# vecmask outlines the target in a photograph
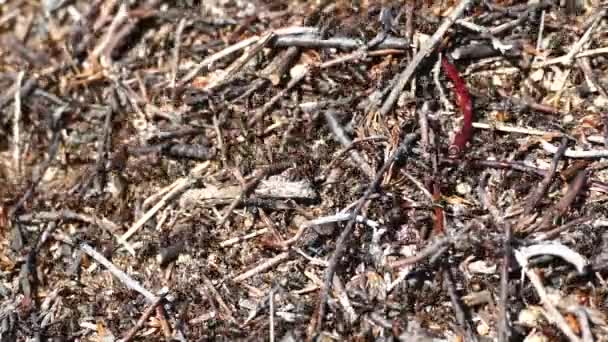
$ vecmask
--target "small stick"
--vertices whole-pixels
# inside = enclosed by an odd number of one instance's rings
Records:
[[[233,278],[233,282],[241,282],[257,274],[263,273],[265,271],[276,266],[286,260],[290,257],[290,252],[284,252],[279,254],[272,258],[268,259],[260,264],[245,272]]]
[[[435,87],[438,89],[439,93],[439,97],[442,104],[443,104],[444,110],[448,111],[452,111],[453,110],[453,106],[452,105],[447,98],[446,95],[444,88],[441,85],[439,78],[439,73],[442,59],[441,52],[439,58],[433,68],[433,80],[435,84]]]
[[[464,332],[466,336],[466,341],[476,342],[477,338],[472,329],[467,319],[467,316],[464,310],[462,302],[457,292],[456,286],[453,279],[452,273],[448,265],[443,267],[443,279],[445,283],[447,290],[448,294],[450,298],[455,315],[458,323]]]
[[[288,83],[286,87],[280,91],[274,96],[260,109],[258,109],[251,119],[247,122],[249,126],[253,126],[257,122],[261,121],[264,115],[286,94],[310,73],[311,66],[306,64],[301,65],[297,65],[292,68],[292,70],[295,75],[292,75],[292,79]]]
[[[14,110],[13,133],[13,140],[14,146],[13,157],[14,165],[17,171],[18,178],[21,174],[22,167],[21,158],[21,134],[20,130],[21,124],[21,90],[23,78],[25,73],[24,71],[20,71],[17,76],[16,80],[15,85],[16,90],[14,94]]]
[[[156,305],[156,316],[160,323],[161,329],[166,339],[170,339],[171,338],[173,334],[170,326],[166,319],[166,314],[164,309],[162,305],[158,305],[157,307]]]
[[[568,137],[563,137],[559,148],[556,152],[553,158],[549,171],[545,176],[539,185],[535,190],[530,196],[526,202],[524,211],[524,215],[529,215],[534,209],[542,197],[545,193],[552,181],[556,173],[558,164],[564,153],[566,149],[568,141]]]
[[[184,85],[191,80],[204,68],[210,66],[217,61],[233,53],[256,43],[261,37],[259,36],[254,36],[227,47],[220,51],[209,56],[202,61],[190,72],[180,80],[179,87]],[[318,32],[317,28],[311,27],[288,27],[282,29],[274,30],[274,32],[277,36],[310,33],[316,34]]]
[[[336,37],[324,39],[316,34],[308,35],[292,36],[284,36],[276,38],[273,44],[276,47],[296,47],[312,49],[313,48],[324,48],[329,49],[331,48],[347,50],[356,50],[367,47],[365,43],[348,37]],[[375,49],[393,49],[404,50],[410,47],[409,41],[405,39],[396,37],[386,37],[383,41],[374,46]]]
[[[498,329],[498,342],[506,342],[510,341],[511,334],[509,316],[508,318],[509,295],[509,274],[510,262],[512,255],[512,230],[511,225],[507,223],[508,224],[503,224],[505,234],[503,242],[503,259],[501,267],[501,275],[499,305],[499,317],[498,319],[500,323]]]
[[[85,243],[80,243],[80,249],[99,263],[105,267],[117,278],[124,284],[129,288],[139,293],[145,297],[149,303],[153,303],[157,301],[158,297],[151,292],[146,289],[133,279],[121,270],[114,266],[111,262],[89,245]]]
[[[138,220],[130,228],[121,238],[126,241],[134,234],[151,218],[162,208],[176,195],[181,193],[195,182],[201,172],[209,166],[209,162],[205,162],[196,166],[190,171],[190,175],[186,177],[183,177],[175,181],[171,186],[171,190],[161,198],[161,199],[155,206],[150,209]]]
[[[451,238],[445,236],[440,238],[439,238],[433,243],[424,247],[422,250],[415,255],[404,258],[394,261],[389,264],[389,268],[402,268],[402,267],[417,263],[431,256],[436,254],[441,251],[452,241]]]
[[[275,340],[275,326],[274,317],[275,313],[274,302],[274,288],[270,290],[269,299],[269,330],[270,328],[269,334],[269,338],[270,342],[274,342]]]
[[[579,150],[567,149],[564,152],[564,156],[571,158],[608,158],[608,149],[602,150],[587,150],[583,151]],[[544,150],[549,153],[554,154],[558,152],[559,148],[546,141],[541,139],[540,142]]]
[[[352,143],[351,139],[347,137],[343,129],[338,122],[336,118],[333,110],[328,110],[324,112],[325,118],[332,132],[340,144],[345,148],[351,145]],[[374,179],[374,172],[367,162],[361,156],[356,150],[351,150],[350,155],[352,159],[370,179]]]
[[[265,228],[258,230],[240,237],[231,238],[227,240],[225,240],[220,243],[220,247],[225,248],[247,240],[252,239],[256,237],[264,234],[268,232],[269,230],[268,228]]]
[[[171,73],[170,87],[174,89],[174,96],[175,94],[175,88],[179,62],[180,55],[181,37],[187,20],[183,17],[180,21],[176,30],[174,41],[173,58],[172,68]]]
[[[583,46],[591,37],[592,32],[594,31],[597,25],[601,20],[606,12],[605,8],[603,11],[597,12],[594,20],[583,36],[572,46],[567,54],[563,56],[556,58],[550,60],[537,65],[533,65],[533,67],[544,67],[546,66],[560,63],[569,66],[573,63],[575,57],[579,52]]]
[[[572,341],[577,342],[581,342],[581,340],[573,331],[559,311],[552,303],[543,285],[539,275],[534,270],[527,268],[528,260],[525,255],[524,255],[515,250],[515,255],[516,259],[528,277],[528,278],[536,290],[537,293],[545,310],[544,313],[548,320],[556,324],[559,329]]]
[[[555,131],[553,132],[549,131],[545,131],[536,129],[512,126],[501,124],[490,124],[478,122],[473,122],[472,125],[475,128],[480,129],[484,129],[495,130],[510,133],[517,133],[529,135],[533,135],[547,137],[557,137],[563,135],[561,132]]]
[[[134,338],[136,334],[143,326],[152,314],[156,312],[156,307],[161,304],[164,298],[164,295],[161,295],[153,302],[146,309],[142,315],[133,327],[129,331],[121,341],[122,342],[129,342]]]
[[[315,330],[319,330],[322,326],[325,313],[327,297],[331,289],[334,275],[342,254],[346,247],[346,243],[355,225],[355,220],[350,219],[336,242],[336,247],[329,261],[325,276],[324,285],[321,292],[317,311],[317,315],[313,315],[310,326]],[[382,180],[384,175],[395,160],[400,156],[407,153],[409,147],[417,138],[418,134],[409,134],[388,159],[377,173],[375,177],[353,210],[352,215],[356,217],[362,210],[371,194],[375,192]]]
[[[274,32],[270,32],[261,37],[250,50],[244,52],[242,56],[232,63],[226,70],[218,71],[217,76],[212,78],[203,89],[207,91],[210,91],[218,87],[231,81],[234,76],[256,55],[265,47],[266,47],[275,36]]]
[[[230,321],[235,322],[235,320],[231,310],[222,298],[220,294],[211,281],[206,275],[201,273],[201,277],[203,281],[205,288],[212,294],[222,310],[224,311],[224,314]]]
[[[574,201],[576,197],[582,189],[586,182],[587,178],[587,171],[583,169],[584,170],[579,171],[577,175],[573,181],[569,185],[568,190],[566,193],[555,206],[552,210],[547,210],[540,224],[537,229],[540,230],[544,230],[550,227],[555,216],[559,217],[563,215]]]
[[[472,0],[462,0],[451,12],[449,16],[445,18],[443,22],[437,30],[424,44],[414,57],[408,66],[400,75],[396,83],[393,87],[389,95],[380,109],[380,113],[383,117],[390,111],[400,95],[405,86],[412,76],[421,62],[438,44],[447,31],[464,12]]]

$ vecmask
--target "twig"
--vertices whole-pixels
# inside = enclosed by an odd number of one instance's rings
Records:
[[[594,338],[590,326],[589,317],[587,312],[584,307],[576,306],[572,311],[577,314],[578,321],[582,334],[582,338],[583,342],[594,342]]]
[[[301,35],[299,36],[287,36],[277,37],[273,44],[276,47],[292,47],[294,46],[302,48],[333,48],[347,50],[354,50],[366,47],[366,43],[347,37],[337,37],[325,39],[317,35]],[[373,47],[376,49],[393,49],[404,50],[409,48],[409,43],[406,39],[395,37],[387,37],[381,42]]]
[[[511,225],[507,223],[502,224],[505,234],[503,242],[503,259],[501,267],[501,275],[499,305],[499,315],[498,320],[500,323],[498,329],[498,342],[506,342],[510,341],[511,333],[509,315],[508,317],[509,297],[509,273],[510,263],[512,256],[512,230]]]
[[[578,253],[563,244],[554,242],[549,242],[545,243],[540,243],[520,248],[521,249],[516,250],[515,254],[518,259],[529,260],[537,256],[546,255],[557,256],[573,265],[581,275],[584,273],[586,268],[589,263],[588,260]],[[527,267],[527,263],[521,266],[523,267]]]
[[[178,70],[180,54],[181,38],[186,22],[186,18],[182,18],[179,23],[175,33],[174,39],[173,60],[171,72],[170,87],[175,89],[176,81]]]
[[[215,298],[220,307],[223,311],[225,316],[231,321],[234,322],[236,321],[234,317],[230,308],[223,299],[220,294],[211,281],[205,274],[201,274],[201,277],[203,280],[204,285],[207,289]]]
[[[249,270],[231,279],[235,282],[241,282],[257,274],[263,273],[265,271],[276,266],[286,260],[290,258],[290,252],[284,252],[279,254],[272,258],[270,258]]]
[[[22,83],[25,71],[20,71],[17,76],[16,80],[15,85],[16,90],[14,94],[14,108],[13,131],[13,145],[14,143],[13,158],[14,166],[17,171],[16,173],[18,177],[20,176],[22,171],[21,152],[21,114],[22,116],[21,107],[21,91]]]
[[[229,46],[218,52],[209,56],[202,61],[190,72],[181,79],[179,83],[180,87],[184,85],[191,80],[204,68],[210,66],[217,61],[233,53],[256,43],[262,36],[254,36],[241,41],[233,45]],[[293,35],[309,33],[317,34],[318,30],[313,27],[289,27],[281,29],[275,30],[273,31],[277,36],[286,35]]]
[[[276,86],[280,83],[282,77],[299,55],[300,53],[300,49],[296,47],[290,47],[280,55],[274,58],[274,60],[259,73],[260,77],[270,80],[273,85]]]
[[[252,239],[256,237],[267,233],[270,230],[267,228],[262,228],[264,229],[257,230],[251,233],[247,234],[243,236],[232,238],[225,240],[220,243],[220,247],[225,248],[247,240]]]
[[[301,64],[293,67],[291,70],[292,77],[285,88],[280,91],[274,96],[260,109],[258,109],[251,119],[247,122],[249,126],[253,126],[257,122],[261,121],[264,115],[284,96],[294,87],[310,73],[311,65]]]
[[[275,325],[274,318],[275,314],[274,301],[274,289],[270,289],[269,300],[269,340],[270,342],[274,342],[275,340]]]
[[[594,158],[592,159],[601,158],[608,158],[608,149],[602,150],[587,150],[583,151],[579,150],[567,149],[564,152],[564,156],[570,158]],[[558,152],[559,148],[546,141],[541,139],[540,142],[544,150],[549,153],[554,154]]]
[[[10,210],[8,216],[11,217],[19,213],[19,212],[34,193],[36,188],[41,181],[44,175],[54,159],[59,149],[61,134],[61,128],[59,124],[63,112],[69,107],[63,106],[54,111],[51,116],[52,126],[52,137],[47,153],[47,157],[43,162],[39,169],[38,175],[32,182],[27,190]]]
[[[165,296],[162,295],[157,297],[157,299],[148,306],[142,315],[133,327],[129,331],[121,341],[122,342],[129,342],[134,338],[136,334],[143,326],[152,314],[156,312],[156,307],[163,301]]]
[[[536,230],[544,230],[548,228],[552,225],[552,221],[557,217],[558,218],[565,214],[567,210],[574,201],[576,197],[582,189],[586,182],[587,178],[587,172],[584,168],[583,170],[579,171],[575,178],[569,185],[568,190],[566,193],[555,206],[552,210],[546,211],[540,224]]]
[[[529,135],[534,135],[548,137],[556,137],[564,135],[560,132],[556,131],[546,131],[530,128],[519,127],[506,125],[497,123],[490,124],[478,122],[473,122],[472,124],[473,128],[494,130],[511,133],[517,133]]]
[[[445,111],[452,111],[453,107],[449,100],[447,99],[445,91],[441,84],[439,77],[441,67],[442,59],[442,54],[440,53],[438,59],[433,68],[433,79],[436,88],[439,92],[439,96],[440,100],[443,105]]]
[[[207,91],[210,91],[231,81],[235,76],[246,64],[249,61],[263,49],[275,36],[274,32],[270,32],[261,37],[254,45],[251,49],[247,51],[227,68],[225,70],[217,71],[211,76],[207,84],[203,89]]]
[[[129,253],[134,256],[136,254],[132,246],[115,233],[119,230],[119,226],[113,222],[105,218],[99,218],[93,215],[84,214],[65,209],[57,212],[49,211],[39,211],[34,214],[25,215],[21,215],[18,220],[22,221],[45,220],[45,221],[68,220],[74,220],[84,222],[101,228],[116,238],[119,243],[122,244]]]
[[[146,212],[141,218],[137,220],[121,238],[126,241],[134,234],[151,218],[172,199],[177,195],[180,194],[194,183],[200,175],[208,166],[210,162],[204,162],[194,167],[190,172],[189,176],[181,178],[172,183],[170,191],[162,197],[160,201],[153,207]]]
[[[429,257],[437,254],[443,251],[446,246],[452,242],[452,238],[445,236],[439,238],[434,242],[426,246],[419,252],[415,255],[391,262],[389,265],[390,268],[400,268],[409,265],[417,263]]]
[[[515,250],[515,257],[518,262],[530,280],[538,295],[545,310],[544,313],[547,318],[550,321],[556,324],[561,331],[572,341],[577,342],[581,342],[581,340],[572,330],[565,319],[549,298],[543,285],[540,277],[534,270],[527,268],[529,254],[525,254]],[[549,249],[551,252],[553,249]]]
[[[101,254],[97,252],[94,248],[89,245],[85,243],[80,243],[80,249],[99,263],[105,267],[117,278],[124,284],[129,288],[139,293],[145,297],[149,303],[154,303],[158,301],[158,297],[151,292],[146,289],[133,279],[121,270],[115,266],[107,259]]]
[[[595,18],[591,25],[587,30],[583,36],[570,48],[568,54],[533,66],[534,67],[544,67],[546,66],[560,63],[569,66],[572,64],[574,59],[579,52],[583,46],[591,37],[592,32],[594,31],[597,25],[603,17],[606,11],[605,9],[600,11],[595,14]]]
[[[453,279],[452,273],[448,265],[443,267],[443,279],[445,283],[447,290],[448,294],[450,298],[455,315],[458,323],[464,332],[466,336],[466,341],[474,342],[478,340],[472,329],[467,319],[467,315],[464,310],[462,302],[457,292],[456,286]]]
[[[355,224],[355,220],[350,219],[336,242],[336,247],[329,261],[325,276],[324,285],[320,295],[316,318],[313,316],[311,324],[314,331],[318,331],[322,326],[325,313],[327,298],[332,285],[333,277],[336,271],[337,266],[342,254],[346,247],[346,242],[350,236]],[[352,212],[353,217],[359,215],[371,194],[375,192],[380,184],[384,175],[391,165],[397,158],[406,156],[410,145],[417,139],[417,134],[409,134],[400,145],[386,161],[376,175],[373,181],[369,186]]]
[[[405,86],[412,76],[421,62],[438,44],[447,31],[453,24],[464,12],[472,0],[462,0],[451,12],[434,34],[428,39],[417,53],[404,71],[400,75],[396,83],[392,88],[392,90],[380,109],[381,116],[385,116],[390,111],[400,95]]]
[[[332,110],[324,111],[324,115],[329,127],[340,144],[345,148],[351,145],[352,143],[351,139],[347,137],[343,129],[338,122],[335,116],[335,112]],[[353,160],[371,180],[374,176],[374,171],[369,165],[361,156],[357,151],[351,149],[350,155]]]
[[[566,149],[568,141],[568,137],[563,137],[559,148],[556,152],[553,158],[549,171],[545,176],[539,185],[532,194],[531,193],[525,205],[524,211],[524,215],[529,215],[534,209],[541,198],[545,193],[552,181],[556,173],[558,164],[564,153]]]

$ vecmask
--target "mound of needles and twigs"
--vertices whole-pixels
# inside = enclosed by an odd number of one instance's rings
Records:
[[[263,341],[608,341],[608,4],[597,0],[308,1],[0,0],[0,341],[162,341],[240,340]]]

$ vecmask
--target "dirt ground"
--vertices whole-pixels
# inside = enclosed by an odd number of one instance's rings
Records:
[[[600,1],[447,0],[434,1],[46,0],[42,1],[0,0],[0,341],[198,341],[205,340],[334,341],[608,341],[608,29],[607,4]]]

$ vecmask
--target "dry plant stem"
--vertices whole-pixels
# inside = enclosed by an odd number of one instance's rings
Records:
[[[390,112],[405,86],[409,81],[412,76],[423,59],[426,58],[439,43],[447,31],[453,24],[464,12],[472,0],[462,0],[451,12],[437,30],[424,44],[414,57],[408,66],[400,75],[398,80],[380,109],[379,113],[383,116]]]
[[[59,149],[60,142],[61,140],[60,127],[53,127],[51,142],[47,152],[47,157],[40,166],[37,177],[33,180],[26,192],[21,196],[17,202],[9,211],[8,216],[11,217],[19,213],[19,212],[34,193],[36,188],[41,181],[44,175],[54,159]],[[53,126],[60,120],[62,114],[67,108],[67,106],[63,106],[54,111],[52,115],[52,119],[54,123]]]
[[[227,318],[232,322],[236,322],[236,321],[231,310],[225,302],[218,291],[215,287],[211,281],[205,274],[201,274],[201,278],[202,278],[205,286],[209,292],[213,295],[216,302],[217,302]]]
[[[158,305],[155,310],[156,312],[156,316],[160,323],[161,329],[163,333],[163,334],[167,340],[170,340],[173,334],[172,335],[172,330],[169,324],[166,319],[166,313],[162,305]]]
[[[185,190],[193,185],[204,169],[208,168],[209,162],[205,162],[196,166],[190,171],[190,175],[186,177],[183,177],[175,181],[171,186],[171,190],[166,193],[157,204],[147,211],[141,218],[137,220],[121,238],[126,241],[134,234],[151,218],[171,200],[177,195],[182,193]]]
[[[557,137],[563,135],[561,132],[556,131],[552,132],[529,128],[520,127],[512,126],[501,124],[490,124],[478,122],[473,122],[472,124],[473,128],[482,129],[494,130],[499,131],[510,133],[518,133],[522,134],[549,137]]]
[[[274,58],[274,60],[259,73],[260,77],[270,80],[273,85],[276,86],[280,83],[282,76],[287,72],[289,68],[299,55],[300,53],[300,49],[296,47],[290,47],[280,55]]]
[[[222,226],[227,220],[230,216],[232,212],[251,191],[255,188],[262,178],[264,178],[268,173],[268,169],[259,171],[253,177],[253,179],[243,185],[242,186],[241,192],[240,196],[235,198],[231,203],[227,209],[225,214],[218,223],[219,226]]]
[[[578,342],[582,342],[578,336],[574,333],[569,325],[559,311],[551,301],[547,294],[540,277],[534,270],[528,268],[528,255],[515,250],[515,255],[516,259],[528,277],[528,278],[536,290],[545,311],[544,313],[549,321],[555,323],[560,330],[572,341]]]
[[[595,159],[600,158],[608,158],[608,149],[600,150],[588,150],[582,151],[580,150],[566,149],[563,156],[570,158],[591,158]],[[546,152],[553,154],[557,153],[558,149],[559,148],[544,140],[540,140],[541,145]]]
[[[575,178],[569,185],[567,193],[563,196],[553,209],[546,212],[541,223],[538,228],[540,230],[545,230],[551,227],[553,219],[561,217],[567,210],[574,201],[576,197],[582,189],[586,182],[587,178],[587,170],[583,170],[578,172],[577,176]]]
[[[507,223],[503,223],[505,234],[503,242],[503,258],[501,268],[501,281],[500,286],[499,309],[498,321],[500,322],[498,328],[498,342],[506,342],[510,341],[511,333],[509,315],[508,317],[509,297],[509,274],[510,262],[512,255],[512,230],[511,225]]]
[[[571,47],[567,55],[562,56],[542,63],[535,67],[544,67],[546,66],[560,63],[569,66],[573,63],[574,59],[584,45],[588,42],[591,37],[591,35],[603,17],[606,12],[605,8],[594,15],[596,16],[591,25],[587,30],[581,39]]]
[[[253,117],[248,121],[248,125],[252,126],[256,123],[262,120],[263,116],[284,96],[294,87],[309,74],[311,66],[307,65],[302,65],[298,72],[289,82],[285,88],[280,91],[267,102],[262,108],[257,110]]]
[[[190,72],[180,80],[179,86],[182,86],[191,80],[204,68],[209,67],[214,63],[219,60],[230,55],[235,52],[254,44],[262,37],[259,36],[254,36],[227,47],[220,51],[206,58],[202,61]],[[293,35],[309,33],[315,34],[318,30],[313,27],[289,27],[273,31],[277,36],[286,35]]]
[[[252,239],[258,236],[266,234],[269,230],[268,228],[265,228],[258,230],[246,235],[239,237],[232,238],[221,242],[219,247],[225,248],[247,240]]]
[[[246,64],[249,61],[263,49],[275,36],[274,32],[270,32],[259,39],[250,50],[247,51],[227,68],[226,70],[220,72],[220,76],[216,79],[213,79],[209,84],[204,87],[205,90],[209,91],[220,86],[225,84],[231,81],[235,76]]]
[[[93,215],[89,215],[76,212],[66,209],[55,212],[48,212],[40,211],[35,214],[25,215],[20,216],[19,219],[22,221],[43,220],[47,221],[68,220],[75,220],[87,223],[101,228],[116,238],[119,243],[124,246],[127,251],[132,255],[135,256],[135,251],[129,243],[116,234],[119,228],[119,226],[113,222],[105,218],[99,218]]]
[[[331,289],[333,278],[339,261],[346,247],[346,243],[351,234],[355,224],[355,220],[351,219],[341,233],[336,243],[336,247],[329,261],[325,276],[324,283],[319,299],[317,315],[313,315],[313,329],[317,334],[322,327],[327,303],[327,298]],[[409,134],[400,145],[386,161],[376,175],[374,179],[365,192],[352,212],[355,217],[361,213],[363,208],[366,204],[369,197],[376,191],[382,180],[384,175],[388,170],[394,161],[402,154],[405,156],[410,146],[418,136],[414,134]]]
[[[452,242],[452,239],[448,237],[440,237],[433,243],[428,245],[415,255],[394,261],[389,264],[389,268],[399,268],[417,263],[427,258],[435,255],[439,252],[444,250],[447,245]]]
[[[545,176],[539,185],[535,190],[530,196],[526,202],[524,211],[524,215],[528,215],[532,212],[547,190],[553,180],[554,177],[557,170],[558,164],[565,152],[568,141],[568,137],[563,137],[559,148],[554,155],[552,161],[549,171]]]
[[[161,304],[165,296],[159,296],[156,300],[149,305],[133,327],[125,336],[124,338],[119,341],[124,342],[128,342],[132,340],[135,336],[137,332],[141,329],[152,314],[156,312],[156,307]]]
[[[274,318],[275,314],[274,301],[274,289],[270,289],[269,300],[269,340],[270,342],[274,342],[275,340],[275,322]]]
[[[340,144],[345,148],[349,147],[352,143],[351,139],[346,136],[346,134],[336,118],[333,110],[324,111],[324,115],[329,126],[332,132]],[[351,150],[350,155],[353,161],[370,179],[374,179],[374,171],[369,165],[356,150]]]
[[[8,104],[15,99],[15,92],[20,93],[20,96],[23,97],[30,93],[36,87],[37,83],[36,78],[30,78],[26,81],[17,89],[17,82],[12,86],[0,97],[0,110],[4,108]]]
[[[348,37],[337,37],[325,39],[317,35],[305,35],[295,36],[287,36],[277,37],[273,44],[276,47],[297,47],[310,49],[315,48],[333,48],[347,50],[354,50],[367,47],[365,43]],[[409,48],[409,43],[406,39],[395,37],[387,37],[381,42],[373,47],[376,49],[395,49],[404,50]]]
[[[584,72],[585,76],[592,86],[596,88],[599,93],[604,99],[604,100],[608,101],[608,93],[604,87],[599,81],[596,75],[594,74],[588,57],[579,58],[576,62],[580,69]]]
[[[290,258],[290,252],[283,252],[263,262],[257,266],[233,278],[233,282],[241,282],[257,274],[261,274],[267,270],[276,266],[286,260]]]
[[[101,54],[107,49],[116,33],[119,27],[125,23],[128,20],[127,5],[126,3],[122,3],[119,8],[104,36],[100,42],[93,50],[89,55],[89,61],[97,61]]]
[[[17,171],[16,173],[18,177],[21,175],[22,168],[21,157],[21,117],[22,113],[21,108],[21,90],[23,79],[25,73],[26,72],[22,71],[18,73],[15,85],[16,90],[14,96],[14,107],[13,130],[13,142],[14,146],[13,153],[13,159],[14,165]]]
[[[178,70],[180,54],[181,38],[187,20],[183,17],[180,21],[176,30],[174,41],[173,58],[171,73],[170,87],[175,89],[176,81]],[[175,95],[175,91],[174,93],[173,98]]]
[[[131,289],[139,293],[144,296],[149,303],[153,303],[157,301],[158,297],[151,292],[146,289],[133,279],[121,270],[114,266],[111,262],[89,245],[85,243],[81,243],[79,247],[84,252],[107,269],[118,279],[126,286]]]
[[[582,338],[583,342],[594,342],[594,338],[590,326],[589,318],[587,313],[584,307],[576,307],[573,311],[576,313],[581,332],[582,332]]]
[[[535,257],[540,256],[547,255],[559,257],[573,265],[580,274],[584,273],[586,268],[589,263],[587,259],[572,249],[560,243],[554,242],[548,242],[544,243],[539,243],[517,249],[516,256],[521,259],[529,260]]]
[[[560,234],[572,228],[574,228],[584,224],[586,224],[593,219],[590,217],[585,217],[576,219],[563,225],[546,232],[542,232],[533,238],[534,241],[541,241],[555,239]]]
[[[473,342],[477,341],[477,336],[473,332],[472,328],[469,323],[463,306],[462,301],[457,292],[456,286],[453,279],[452,273],[448,266],[443,266],[443,279],[445,283],[452,305],[457,321],[464,333],[466,337],[466,341],[470,341]]]
[[[324,171],[325,175],[332,170],[336,163],[341,159],[343,155],[350,151],[354,149],[359,145],[365,142],[378,141],[387,141],[388,138],[381,136],[370,136],[363,138],[356,138],[347,146],[335,153],[332,160]]]

